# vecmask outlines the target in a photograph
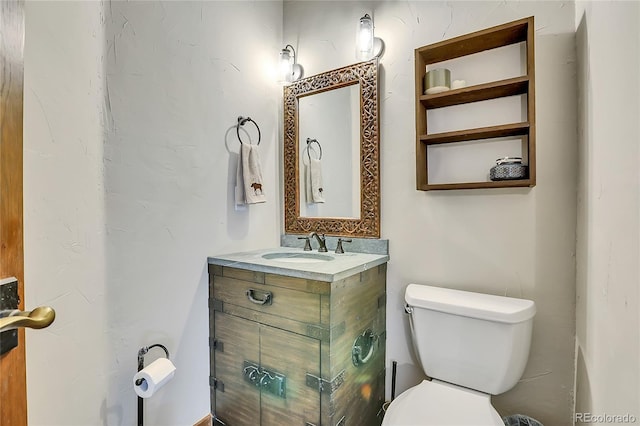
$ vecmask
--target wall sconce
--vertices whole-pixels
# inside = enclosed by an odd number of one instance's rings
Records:
[[[296,54],[293,46],[288,44],[280,51],[280,73],[279,80],[281,84],[289,84],[301,78],[303,74],[303,69],[301,65],[296,62]]]
[[[365,61],[382,55],[384,48],[384,43],[382,39],[375,37],[373,21],[369,14],[366,14],[359,20],[356,37],[356,58],[361,61]]]

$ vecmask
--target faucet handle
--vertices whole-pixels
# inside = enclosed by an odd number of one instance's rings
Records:
[[[326,252],[328,251],[326,247],[326,238],[324,233],[319,236],[319,245],[318,252]]]
[[[298,237],[299,240],[306,240],[305,242],[304,251],[310,251],[312,250],[310,242],[310,238],[308,237]]]
[[[344,250],[342,244],[343,242],[350,243],[352,242],[352,239],[346,239],[338,238],[337,246],[335,252],[335,253],[339,254],[343,254],[344,252]]]

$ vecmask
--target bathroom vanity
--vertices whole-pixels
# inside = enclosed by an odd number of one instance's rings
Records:
[[[211,400],[213,417],[227,425],[239,426],[272,425],[380,425],[382,418],[381,410],[385,392],[385,341],[386,269],[387,255],[352,253],[344,254],[305,252],[298,248],[280,248],[209,257]]]
[[[380,425],[385,392],[385,325],[387,241],[377,239],[380,235],[378,60],[374,59],[299,80],[284,88],[284,234],[281,248],[232,254],[209,258],[211,399],[214,422],[234,426],[360,426]],[[304,195],[304,166],[311,161],[310,140],[323,164],[333,172],[325,175],[322,186],[323,203],[310,202]],[[290,247],[300,245],[299,236],[316,235],[315,245],[325,248],[324,233],[345,238],[348,253],[322,253]],[[325,245],[333,251],[339,245],[332,236]],[[327,130],[346,128],[341,137]],[[344,106],[348,111],[335,115]]]

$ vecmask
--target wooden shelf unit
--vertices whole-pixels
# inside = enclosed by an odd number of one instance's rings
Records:
[[[532,187],[536,185],[535,140],[535,92],[534,17],[528,17],[523,19],[415,49],[416,127],[416,182],[418,190],[437,190],[518,187]],[[428,178],[428,146],[467,141],[478,141],[511,136],[527,137],[528,179],[517,180],[437,184],[430,184]],[[471,86],[430,95],[424,95],[423,81],[427,65],[441,62],[521,42],[526,44],[527,73],[523,76]],[[517,95],[527,95],[527,121],[444,133],[428,134],[427,110]]]

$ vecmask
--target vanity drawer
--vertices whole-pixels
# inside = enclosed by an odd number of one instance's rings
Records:
[[[296,321],[311,324],[320,323],[320,295],[296,290],[216,275],[213,280],[213,299],[224,304],[231,304],[255,311],[286,318],[290,318]]]

